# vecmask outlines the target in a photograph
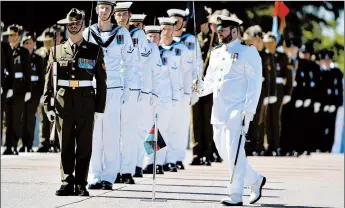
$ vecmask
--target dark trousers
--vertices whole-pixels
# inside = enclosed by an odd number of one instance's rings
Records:
[[[280,149],[280,141],[281,123],[281,119],[282,103],[284,95],[284,87],[282,84],[278,84],[277,87],[277,102],[268,105],[267,109],[266,124],[267,125],[266,130],[268,146],[268,150],[271,151],[276,151],[279,147]]]
[[[1,144],[3,144],[3,130],[4,122],[5,106],[6,97],[7,91],[6,93],[4,89],[3,89],[4,91],[2,95],[1,93],[1,123],[0,130],[1,134],[0,132],[1,136],[0,134],[1,138]]]
[[[50,144],[49,140],[50,134],[50,128],[51,124],[48,119],[44,110],[43,104],[39,104],[38,111],[38,112],[40,116],[40,124],[39,133],[40,147],[49,148],[49,144]]]
[[[24,110],[25,103],[24,100],[25,94],[14,94],[13,96],[6,101],[5,108],[5,126],[4,130],[5,140],[5,146],[9,148],[12,147],[17,147],[17,144],[22,135],[22,117]]]
[[[82,185],[84,186],[87,185],[87,179],[92,150],[92,139],[94,120],[94,114],[86,116],[77,118],[69,117],[63,117],[65,118],[57,117],[56,120],[56,128],[60,142],[61,156],[60,171],[61,169],[61,180],[63,184],[69,184],[67,183]],[[75,170],[75,177],[72,175]]]
[[[40,86],[35,86],[35,84],[34,84],[32,89],[31,99],[25,103],[25,108],[23,116],[23,120],[22,131],[23,133],[22,137],[23,147],[27,147],[31,148],[33,146],[34,138],[34,134],[36,123],[36,114],[37,110],[40,100],[41,95]]]
[[[213,100],[213,95],[211,94],[204,97],[200,97],[199,101],[192,107],[192,122],[193,120],[192,128],[192,132],[191,136],[193,143],[193,149],[192,147],[194,157],[207,157],[209,160],[212,156],[213,144],[213,131],[212,126],[210,123],[212,110]]]

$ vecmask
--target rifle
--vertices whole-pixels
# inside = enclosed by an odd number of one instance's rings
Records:
[[[56,40],[57,32],[55,29],[54,36],[54,40],[53,57],[52,74],[53,83],[53,87],[54,91],[53,96],[51,99],[51,104],[54,108],[55,104],[55,98],[57,89],[57,67],[56,50]],[[52,124],[50,136],[50,143],[53,144],[54,144],[55,140],[55,132],[56,126],[56,122],[55,120]]]

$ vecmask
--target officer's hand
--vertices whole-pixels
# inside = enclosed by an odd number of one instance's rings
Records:
[[[199,99],[198,93],[197,93],[193,91],[191,97],[191,105],[193,105],[197,103]]]
[[[46,114],[48,118],[49,121],[52,122],[55,120],[55,116],[56,116],[54,111],[48,111]]]
[[[160,100],[159,99],[157,96],[153,95],[152,95],[150,99],[150,106],[154,106],[158,105]]]
[[[128,102],[129,98],[129,90],[130,92],[129,88],[124,88],[123,90],[123,94],[121,98],[122,103]]]
[[[273,104],[277,102],[277,97],[275,96],[272,96],[268,97],[268,100],[269,104]]]
[[[40,100],[40,104],[44,104],[44,96],[41,96]]]
[[[331,113],[335,111],[336,110],[336,106],[335,105],[331,105],[329,108],[329,112]]]
[[[303,101],[301,100],[296,100],[295,105],[296,108],[298,108],[302,106],[303,105]]]
[[[31,96],[31,92],[26,92],[24,100],[26,103],[29,99],[30,101]]]
[[[200,94],[204,87],[204,81],[201,79],[196,79],[194,80],[193,81],[193,91],[194,91],[199,94]]]
[[[329,111],[329,106],[327,105],[325,105],[323,109],[324,113],[325,112]]]
[[[287,95],[286,94],[283,98],[283,102],[282,100],[283,105],[284,105],[290,102],[291,98],[291,96]]]
[[[252,121],[254,117],[254,113],[248,112],[243,112],[242,115],[242,122],[244,119],[244,128],[245,134],[247,134],[249,129],[250,122]]]
[[[9,89],[7,93],[6,98],[9,98],[13,96],[13,89]]]
[[[306,99],[304,102],[303,106],[306,107],[308,107],[310,105],[311,101],[311,99]]]
[[[263,104],[264,106],[268,105],[269,101],[269,97],[265,97],[263,100]]]
[[[314,113],[318,113],[320,111],[321,103],[317,102],[315,102],[313,108],[314,106]]]
[[[99,113],[95,112],[94,118],[95,120],[102,119],[102,118],[104,114],[105,113]]]

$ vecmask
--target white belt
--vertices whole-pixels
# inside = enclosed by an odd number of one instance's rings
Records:
[[[23,78],[23,72],[15,72],[15,78]]]
[[[279,84],[283,84],[284,83],[284,79],[281,77],[276,77],[276,83]]]
[[[92,81],[88,80],[79,81],[77,80],[58,80],[58,86],[73,87],[88,87],[92,86]]]
[[[33,82],[37,82],[39,79],[40,78],[36,75],[32,75],[31,78],[32,83]]]

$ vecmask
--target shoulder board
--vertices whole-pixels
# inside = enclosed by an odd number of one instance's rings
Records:
[[[219,44],[213,48],[212,51],[221,47],[222,47],[223,44]]]
[[[241,45],[250,46],[252,46],[252,44],[248,44],[244,41],[241,41]]]

